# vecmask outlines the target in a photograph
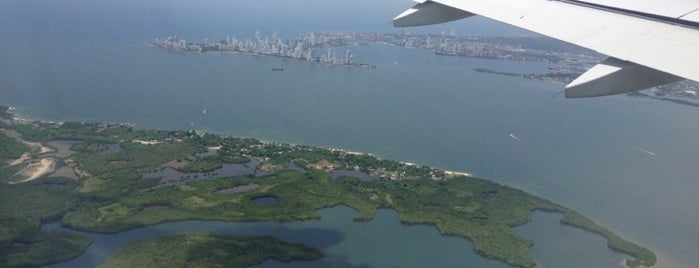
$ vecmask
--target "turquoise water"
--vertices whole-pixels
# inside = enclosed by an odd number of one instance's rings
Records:
[[[147,46],[148,40],[174,34],[193,40],[228,36],[251,37],[256,29],[268,33],[275,30],[287,38],[311,30],[395,31],[384,24],[410,2],[388,1],[367,12],[362,20],[351,14],[367,10],[358,3],[307,0],[296,5],[272,0],[292,13],[272,10],[259,17],[262,7],[244,2],[207,1],[205,6],[186,1],[165,2],[61,1],[2,1],[0,9],[0,104],[17,106],[18,113],[37,119],[130,122],[145,128],[189,128],[276,141],[334,147],[373,153],[382,157],[464,171],[522,189],[576,209],[617,232],[662,254],[658,267],[686,267],[699,261],[694,249],[699,248],[699,198],[695,195],[699,185],[697,108],[622,96],[569,100],[554,96],[561,89],[561,85],[472,72],[473,68],[483,67],[502,71],[527,72],[546,69],[545,64],[441,57],[425,51],[377,46],[351,47],[354,59],[379,65],[376,70],[316,65],[267,57],[220,54],[199,55],[170,53]],[[597,236],[557,224],[556,215],[537,215],[532,222],[517,230],[537,243],[530,252],[544,267],[604,267],[618,264],[623,257],[607,249]],[[373,255],[386,255],[388,249],[365,250],[350,243],[335,252],[355,265],[365,263],[385,267]],[[362,237],[360,233],[383,229],[381,220],[356,230],[342,229],[345,238]],[[461,22],[457,32],[488,31]],[[301,18],[323,11],[313,23]],[[436,235],[429,242],[452,243]],[[285,72],[271,72],[271,67],[284,67]],[[386,241],[394,241],[380,232],[375,235]],[[419,240],[400,243],[419,245]],[[426,261],[440,261],[424,255]],[[468,249],[464,256],[474,258]],[[489,25],[481,20],[474,25]]]

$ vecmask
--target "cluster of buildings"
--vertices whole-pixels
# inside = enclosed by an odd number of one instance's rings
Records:
[[[559,49],[549,46],[542,48],[541,41],[550,39],[539,37],[496,37],[474,36],[457,36],[452,32],[448,34],[444,31],[440,34],[381,33],[343,32],[339,31],[326,31],[322,32],[316,32],[316,36],[341,39],[347,42],[360,42],[367,41],[387,45],[411,48],[432,50],[436,54],[440,55],[470,57],[496,59],[526,61],[565,62],[582,63],[592,63],[599,62],[600,55],[585,49],[571,49],[570,45],[563,49]],[[531,47],[525,44],[533,44]]]
[[[228,37],[217,42],[213,42],[207,39],[200,43],[194,43],[181,39],[176,36],[170,36],[164,39],[157,39],[150,43],[154,46],[169,50],[183,51],[201,53],[212,51],[237,52],[251,54],[290,58],[305,61],[336,65],[353,65],[365,67],[376,67],[372,65],[354,62],[353,56],[348,48],[344,53],[339,55],[331,48],[342,46],[358,45],[357,43],[347,42],[344,39],[332,38],[325,36],[317,36],[315,32],[297,39],[282,40],[275,31],[271,36],[262,36],[258,30],[254,38],[250,38],[242,40],[234,37]]]
[[[176,36],[170,36],[164,39],[155,39],[151,44],[157,47],[170,50],[200,53],[211,51],[233,52],[280,57],[332,65],[343,65],[376,68],[374,64],[356,63],[349,49],[339,54],[332,48],[361,45],[368,42],[401,47],[432,50],[438,55],[470,57],[507,60],[552,62],[558,65],[548,68],[563,77],[546,78],[546,80],[569,80],[568,74],[582,73],[591,66],[602,60],[603,56],[588,50],[567,46],[542,45],[543,37],[502,37],[458,36],[444,33],[435,35],[425,34],[326,31],[318,31],[303,35],[297,39],[284,40],[275,32],[270,36],[263,36],[257,31],[254,38],[242,39],[231,37],[215,42],[206,39],[199,43],[189,42]],[[654,91],[656,96],[667,96],[699,99],[699,83],[688,81],[657,87]]]
[[[699,83],[694,81],[688,80],[685,80],[677,82],[656,87],[653,91],[656,97],[672,97],[687,98],[695,100],[693,101],[699,100]]]

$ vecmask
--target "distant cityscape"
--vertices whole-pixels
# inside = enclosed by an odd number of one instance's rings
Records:
[[[498,37],[476,36],[458,36],[453,33],[429,34],[356,32],[338,31],[319,31],[301,35],[298,39],[283,40],[275,31],[271,36],[263,36],[258,30],[254,37],[242,40],[234,37],[227,37],[222,40],[213,42],[208,39],[198,43],[189,42],[176,36],[170,36],[164,39],[155,39],[151,44],[162,49],[198,53],[203,53],[212,51],[231,52],[287,58],[321,64],[351,66],[366,68],[377,68],[375,64],[357,62],[349,49],[345,49],[343,54],[337,55],[336,48],[363,45],[370,43],[416,49],[430,50],[437,55],[519,61],[535,61],[551,63],[548,73],[510,73],[482,68],[476,68],[475,71],[493,74],[564,83],[568,83],[591,67],[603,60],[606,56],[587,49],[562,43],[546,37]],[[681,98],[699,101],[699,83],[692,81],[683,81],[650,89],[654,98]],[[282,71],[282,68],[273,68],[274,71]],[[650,96],[644,94],[637,95]]]
[[[318,36],[343,42],[373,42],[381,44],[401,47],[432,50],[437,55],[469,57],[506,60],[525,61],[566,62],[580,65],[597,63],[603,56],[589,50],[568,46],[562,46],[557,42],[552,42],[550,38],[536,37],[495,37],[473,36],[459,36],[452,34],[438,34],[380,33],[347,32],[339,31],[322,31],[313,33]]]
[[[477,36],[458,36],[452,33],[430,34],[386,33],[375,33],[332,31],[321,31],[313,34],[326,40],[333,40],[338,43],[355,43],[370,42],[393,46],[408,48],[431,50],[437,55],[521,61],[536,61],[553,63],[548,67],[549,73],[511,73],[481,68],[474,69],[474,71],[499,75],[513,76],[522,78],[564,83],[568,83],[591,67],[603,60],[605,56],[590,50],[560,42],[547,37],[499,37]],[[648,96],[663,100],[674,100],[670,98],[691,99],[693,104],[699,104],[699,83],[691,80],[686,80],[649,89],[652,95],[640,94],[634,94],[634,96]]]
[[[304,36],[299,39],[282,40],[275,31],[271,36],[262,37],[259,31],[257,31],[254,38],[240,40],[234,37],[228,37],[217,42],[211,42],[208,38],[200,43],[194,43],[181,39],[176,36],[170,36],[164,39],[155,39],[151,44],[157,47],[169,50],[203,53],[211,51],[234,52],[287,58],[331,65],[337,65],[354,66],[368,68],[376,68],[374,64],[361,63],[354,60],[350,50],[346,49],[343,56],[338,56],[332,48],[337,47],[357,45],[356,43],[322,36],[318,36],[314,33]],[[320,53],[316,51],[327,47],[326,53]],[[274,70],[282,70],[275,67]]]

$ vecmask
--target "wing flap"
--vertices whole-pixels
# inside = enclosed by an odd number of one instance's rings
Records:
[[[699,31],[692,23],[699,21],[699,11],[696,2],[688,0],[673,0],[682,2],[682,6],[674,6],[669,3],[662,4],[656,1],[644,1],[631,5],[620,0],[612,2],[608,9],[598,5],[611,3],[605,1],[587,0],[592,6],[580,0],[421,0],[423,5],[433,2],[469,13],[478,14],[499,21],[584,47],[629,63],[619,71],[591,79],[595,75],[613,65],[611,60],[587,74],[587,78],[578,81],[569,88],[570,96],[583,95],[577,93],[580,88],[593,88],[593,85],[605,85],[616,78],[627,77],[627,74],[645,74],[661,81],[674,80],[678,77],[699,81],[699,36]],[[419,20],[422,24],[440,22],[437,18],[430,19],[426,16],[441,16],[437,13],[423,13],[424,17]],[[642,78],[632,86],[619,87],[641,89],[643,85],[650,85],[648,79]],[[613,94],[614,90],[597,93],[602,95]],[[659,12],[647,13],[652,11],[650,7],[658,7]],[[676,20],[663,21],[668,16]],[[625,9],[636,13],[624,13]],[[681,26],[682,21],[690,23]],[[671,80],[667,75],[674,76]]]
[[[431,1],[425,1],[423,0],[413,7],[407,10],[392,20],[395,27],[406,27],[427,25],[446,22],[460,19],[475,15],[476,14],[471,13],[435,2]]]
[[[566,98],[578,98],[611,95],[625,93],[656,86],[678,81],[684,78],[660,71],[630,62],[611,57],[605,60],[601,63],[593,67],[566,86],[565,91]]]
[[[432,0],[445,5],[488,17],[492,19],[546,35],[567,42],[588,48],[613,57],[633,62],[699,82],[699,68],[695,67],[699,60],[699,30],[678,25],[568,3],[562,1],[532,0]]]

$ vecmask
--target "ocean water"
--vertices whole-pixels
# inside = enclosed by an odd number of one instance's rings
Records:
[[[66,1],[0,1],[0,104],[16,106],[19,113],[36,119],[123,122],[131,122],[142,128],[188,128],[282,142],[299,143],[368,152],[386,158],[435,166],[444,169],[464,171],[534,193],[577,210],[627,238],[653,249],[661,257],[657,267],[692,267],[699,259],[694,252],[699,246],[699,178],[699,150],[697,117],[699,108],[623,96],[570,100],[557,96],[562,85],[473,72],[480,67],[513,72],[533,72],[546,69],[546,64],[473,59],[436,56],[427,51],[373,45],[350,48],[355,60],[379,65],[377,70],[318,65],[269,57],[223,54],[188,54],[163,51],[146,45],[153,39],[175,34],[189,40],[252,37],[257,29],[268,35],[274,30],[287,39],[312,30],[399,31],[386,25],[391,18],[413,3],[409,1],[291,1],[272,0],[262,4],[239,1]],[[536,243],[530,254],[545,267],[606,267],[618,264],[624,256],[612,252],[598,236],[558,224],[557,215],[541,214],[516,230]],[[429,32],[453,28],[459,33],[480,34],[521,34],[516,30],[479,19],[475,21],[408,30]],[[366,250],[349,242],[334,253],[352,260],[350,265],[388,266],[372,257],[390,251]],[[369,223],[360,232],[342,228],[346,238],[382,228]],[[438,235],[426,240],[449,243]],[[285,72],[270,72],[273,67],[285,67]],[[474,256],[468,248],[464,253],[469,259]],[[488,262],[479,266],[500,265]]]

